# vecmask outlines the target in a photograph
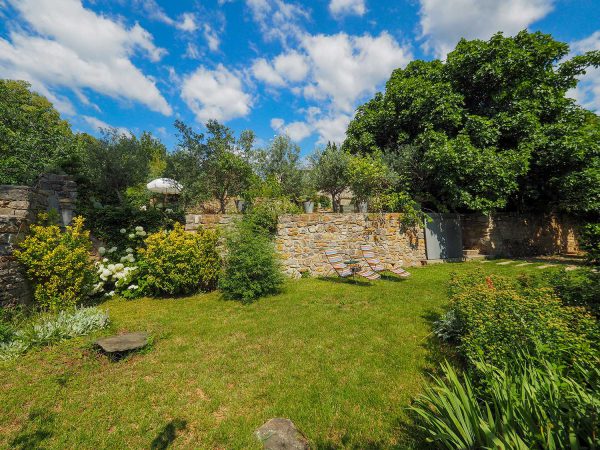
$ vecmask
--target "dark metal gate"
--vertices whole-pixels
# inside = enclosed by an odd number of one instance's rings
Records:
[[[463,257],[462,238],[462,232],[459,214],[449,214],[429,213],[430,218],[425,227],[425,235],[427,260],[445,259],[459,259]]]

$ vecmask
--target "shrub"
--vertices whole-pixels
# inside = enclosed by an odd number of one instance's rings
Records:
[[[279,215],[289,213],[296,213],[300,212],[299,207],[286,198],[267,198],[252,206],[245,215],[243,219],[245,223],[253,232],[269,234],[273,234],[276,232]]]
[[[600,318],[600,273],[588,268],[586,269],[582,268],[578,270],[569,272],[563,270],[546,273],[544,277],[549,285],[553,288],[555,292],[561,299],[564,304],[574,306],[579,306],[587,308],[597,319]]]
[[[547,448],[563,449],[584,448],[597,448],[600,443],[598,432],[600,412],[600,398],[594,386],[600,374],[597,367],[585,372],[581,378],[590,380],[589,384],[583,384],[565,375],[560,367],[543,360],[538,366],[525,362],[527,358],[523,357],[515,365],[501,369],[480,361],[476,363],[485,381],[480,389],[476,389],[469,376],[463,375],[462,380],[448,363],[442,365],[444,379],[434,377],[433,386],[426,387],[424,394],[417,398],[412,408],[421,419],[420,426],[428,436],[428,441],[448,449],[485,448],[503,448],[518,449]]]
[[[45,345],[57,341],[85,335],[97,330],[105,328],[109,323],[109,314],[93,307],[89,307],[66,311],[61,311],[56,315],[44,315],[28,324],[13,334],[11,339],[0,344],[0,360],[7,360],[19,355],[31,347]]]
[[[451,308],[444,320],[438,324],[438,337],[444,333],[455,338],[459,350],[468,362],[477,360],[482,357],[489,362],[501,365],[511,360],[515,354],[515,342],[523,350],[534,356],[545,356],[554,361],[561,361],[570,365],[576,362],[588,365],[593,364],[598,352],[599,327],[593,317],[582,308],[576,307],[564,306],[551,288],[537,287],[521,287],[518,282],[499,276],[485,277],[479,273],[463,277],[455,277],[452,284]]]
[[[252,228],[243,223],[238,225],[237,230],[227,239],[227,255],[222,276],[219,281],[219,286],[226,297],[247,302],[251,301],[262,296],[278,292],[283,282],[283,278],[273,244],[265,234],[253,232]]]
[[[162,231],[149,235],[146,240],[146,248],[139,249],[139,254],[142,259],[140,263],[140,284],[143,288],[144,293],[158,295],[181,295],[190,294],[200,291],[208,291],[215,288],[220,270],[221,261],[216,249],[217,241],[217,235],[216,231],[199,229],[196,233],[187,233],[180,224],[176,223],[172,231]]]
[[[589,223],[583,228],[581,238],[581,246],[587,253],[586,258],[590,264],[597,267],[600,266],[600,223]]]
[[[34,284],[34,296],[37,303],[41,308],[56,311],[73,306],[90,294],[93,288],[94,274],[94,267],[90,257],[91,243],[89,237],[89,232],[84,230],[84,219],[80,217],[75,217],[71,226],[66,227],[64,232],[56,225],[47,225],[37,224],[31,226],[30,233],[13,255],[26,267],[28,277]],[[42,221],[46,216],[41,216]]]

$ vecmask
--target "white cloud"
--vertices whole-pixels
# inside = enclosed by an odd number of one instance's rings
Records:
[[[290,51],[290,52],[279,55],[270,64],[266,59],[262,58],[255,60],[251,69],[253,76],[259,80],[274,86],[283,86],[291,82],[299,82],[305,79],[309,69],[309,67],[305,57],[296,51]]]
[[[366,10],[365,1],[363,0],[331,0],[329,4],[329,11],[334,17],[338,17],[346,15],[356,15],[361,16],[365,14]]]
[[[320,99],[330,99],[333,109],[349,112],[354,109],[356,101],[362,97],[373,94],[376,90],[378,85],[387,80],[394,69],[404,66],[411,60],[412,56],[409,50],[399,45],[388,33],[384,32],[376,37],[366,34],[362,36],[350,36],[346,34],[306,36],[302,43],[311,67],[311,80],[304,89],[304,95],[309,98]]]
[[[265,41],[279,40],[283,45],[287,45],[291,39],[300,39],[305,32],[300,22],[310,17],[309,11],[300,5],[280,0],[246,0],[246,5],[250,9],[253,20],[257,23]]]
[[[180,22],[178,22],[174,25],[180,30],[188,32],[193,32],[197,30],[198,26],[196,20],[195,14],[191,13],[182,14]]]
[[[236,75],[220,64],[214,71],[201,66],[194,72],[184,77],[182,87],[181,97],[196,116],[197,121],[203,123],[210,119],[215,119],[221,121],[226,121],[234,118],[246,116],[250,111],[252,104],[252,97],[243,90],[241,79]]]
[[[83,120],[89,125],[96,130],[99,131],[107,129],[116,129],[121,134],[132,135],[131,131],[124,127],[115,127],[97,118],[92,116],[82,115]]]
[[[195,44],[191,42],[189,42],[186,48],[186,51],[184,55],[185,57],[193,59],[199,59],[200,57],[200,52]]]
[[[439,58],[445,58],[446,54],[453,49],[461,38],[474,39],[487,39],[496,32],[502,31],[507,35],[512,35],[544,17],[553,9],[553,0],[420,0],[420,23],[422,36],[425,40],[424,48]]]
[[[137,24],[130,28],[84,8],[79,0],[11,0],[11,4],[38,34],[27,33],[21,28],[10,33],[10,39],[0,39],[0,76],[4,77],[25,79],[31,82],[33,87],[48,94],[54,87],[66,87],[81,93],[82,89],[88,88],[109,96],[143,103],[153,110],[170,116],[172,110],[157,88],[154,81],[145,75],[131,62],[130,57],[138,51],[145,53],[151,61],[158,61],[166,51],[155,46],[149,33]]]
[[[345,139],[347,127],[352,117],[350,114],[339,113],[321,117],[315,120],[313,124],[319,135],[318,144],[325,144],[329,142],[338,143],[342,143]]]
[[[204,36],[207,42],[208,46],[211,51],[218,51],[220,44],[220,39],[216,31],[208,24],[204,24]]]
[[[258,58],[260,59],[255,60],[250,70],[255,78],[266,83],[266,84],[274,86],[284,86],[286,83],[283,78],[267,60],[263,58]]]
[[[584,75],[580,77],[580,81],[576,89],[568,93],[581,105],[587,109],[600,113],[600,68],[589,68]],[[600,50],[600,29],[586,38],[570,44],[572,54],[579,54],[594,50]]]
[[[314,129],[308,124],[304,122],[300,121],[292,122],[286,125],[284,120],[280,118],[273,118],[270,123],[272,129],[281,134],[287,135],[291,140],[295,142],[299,142],[311,135]]]

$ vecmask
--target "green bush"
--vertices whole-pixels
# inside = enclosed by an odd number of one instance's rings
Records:
[[[240,223],[234,233],[227,238],[227,256],[225,261],[224,270],[219,280],[219,287],[226,297],[247,302],[266,295],[278,292],[283,281],[283,277],[273,244],[265,233],[258,233],[245,223]]]
[[[169,231],[161,231],[148,236],[145,243],[147,247],[139,249],[140,260],[138,265],[140,286],[145,294],[158,295],[181,295],[190,294],[200,291],[209,291],[216,287],[218,276],[221,266],[221,260],[216,249],[218,237],[216,231],[199,229],[196,233],[187,233],[179,223],[175,223],[173,230]]]
[[[597,267],[600,266],[600,223],[588,223],[583,229],[581,235],[581,247],[587,252],[586,257],[590,264]]]
[[[94,265],[90,257],[91,244],[88,231],[83,229],[84,219],[80,217],[75,217],[72,224],[63,231],[56,225],[49,225],[35,224],[31,226],[30,233],[14,253],[15,257],[25,266],[28,277],[34,286],[34,295],[37,305],[43,309],[56,311],[73,306],[83,300],[92,292],[95,275]],[[40,219],[45,220],[46,216],[42,215]]]
[[[525,362],[528,358],[523,356],[517,363],[502,369],[480,361],[476,364],[485,381],[478,391],[468,375],[463,375],[462,380],[448,363],[442,365],[443,378],[434,378],[433,386],[426,387],[424,394],[417,398],[412,408],[420,418],[420,426],[431,442],[442,448],[455,449],[489,448],[522,449],[564,449],[597,448],[600,444],[599,426],[600,410],[600,397],[596,388],[600,373],[597,366],[585,371],[580,378],[590,380],[585,385],[566,375],[561,367],[544,360],[535,365]]]
[[[451,308],[444,320],[438,324],[438,336],[453,339],[457,342],[459,351],[468,363],[483,358],[488,362],[501,365],[511,360],[515,355],[515,343],[523,350],[534,356],[541,357],[545,356],[553,361],[561,361],[570,366],[576,363],[591,365],[597,356],[600,333],[597,321],[583,308],[564,305],[551,288],[537,287],[523,287],[517,281],[496,275],[485,277],[480,272],[466,276],[454,277],[451,287]]]
[[[286,198],[264,198],[262,201],[251,206],[244,216],[243,221],[253,232],[269,234],[274,234],[277,229],[278,218],[280,214],[300,213],[300,208],[296,205]]]

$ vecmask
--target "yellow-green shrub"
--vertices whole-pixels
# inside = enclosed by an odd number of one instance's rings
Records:
[[[72,224],[63,231],[56,225],[46,225],[36,224],[31,226],[30,233],[20,245],[14,255],[26,268],[28,277],[34,285],[34,297],[36,302],[41,308],[56,311],[74,306],[91,293],[95,276],[95,271],[93,263],[90,257],[91,243],[89,236],[89,231],[84,230],[84,219],[80,217],[75,217]]]
[[[196,233],[189,233],[177,222],[171,231],[162,231],[149,235],[146,241],[146,247],[139,250],[141,271],[139,284],[143,287],[144,293],[156,295],[179,295],[215,289],[221,264],[220,258],[216,250],[217,240],[217,235],[216,231],[199,229]]]

